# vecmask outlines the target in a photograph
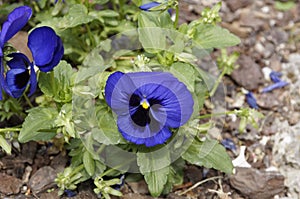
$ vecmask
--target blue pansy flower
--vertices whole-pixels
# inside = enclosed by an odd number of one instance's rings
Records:
[[[8,15],[7,20],[3,23],[1,32],[0,33],[0,83],[1,81],[0,88],[0,100],[2,100],[2,90],[5,89],[4,69],[3,62],[3,50],[4,46],[8,40],[12,38],[17,32],[23,28],[30,18],[32,14],[32,11],[30,7],[26,6],[21,6],[16,8]]]
[[[191,94],[185,85],[176,78],[171,73],[163,72],[141,72],[129,73],[115,72],[109,76],[105,88],[105,99],[107,103],[117,115],[117,125],[120,132],[127,141],[140,145],[145,145],[146,147],[150,147],[165,143],[172,135],[170,128],[178,128],[187,122],[193,112],[193,106],[194,102]]]
[[[6,21],[3,24],[2,29],[0,35],[0,56],[3,56],[3,52],[2,50],[6,42],[10,39],[20,30],[24,27],[30,18],[32,14],[32,11],[30,7],[26,6],[21,6],[16,8],[10,13],[9,14]]]
[[[11,96],[15,98],[17,98],[21,97],[28,85],[29,83],[30,85],[30,91],[29,95],[33,94],[33,93],[36,89],[37,85],[36,74],[33,65],[25,55],[21,53],[14,53],[7,55],[12,58],[11,60],[7,62],[7,64],[10,68],[11,69],[7,71],[5,81],[5,91]]]
[[[64,49],[63,44],[61,39],[55,32],[52,28],[45,26],[34,29],[29,35],[28,40],[28,46],[31,51],[34,62],[34,65],[38,67],[40,71],[44,72],[48,72],[52,70],[60,61],[62,58],[64,53]]]
[[[157,6],[161,4],[157,2],[151,2],[149,3],[144,4],[139,7],[141,10],[148,11],[152,8]]]
[[[4,90],[10,95],[15,98],[21,97],[26,88],[30,83],[30,91],[29,95],[33,94],[36,89],[37,85],[36,74],[34,69],[34,65],[38,67],[40,71],[44,72],[48,72],[52,70],[60,61],[64,53],[64,49],[61,38],[57,36],[53,29],[49,27],[40,27],[35,29],[29,34],[28,41],[28,46],[31,51],[33,59],[33,62],[30,62],[28,58],[24,54],[20,53],[14,53],[7,55],[12,58],[7,64],[10,68],[7,73],[5,79],[4,84]]]
[[[246,100],[248,104],[251,108],[258,109],[258,106],[255,98],[252,92],[248,92],[246,95]]]

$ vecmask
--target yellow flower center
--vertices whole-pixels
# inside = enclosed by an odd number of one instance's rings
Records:
[[[144,109],[148,109],[150,106],[146,99],[143,99],[140,104]]]

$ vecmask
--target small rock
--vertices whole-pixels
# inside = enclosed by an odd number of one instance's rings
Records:
[[[290,125],[294,125],[298,123],[300,120],[300,113],[296,112],[291,112],[288,118],[288,121]]]
[[[234,175],[230,176],[230,182],[233,187],[238,190],[245,195],[252,199],[269,199],[280,193],[284,190],[284,176],[279,173],[280,172],[270,171],[262,171],[252,168],[241,168],[237,167],[236,169],[236,173]]]
[[[29,185],[31,189],[34,193],[38,193],[54,186],[54,181],[56,177],[57,173],[54,169],[49,166],[45,166],[36,171],[30,179],[29,181]]]
[[[258,86],[264,82],[264,78],[259,65],[254,62],[251,58],[251,57],[245,55],[241,55],[237,62],[237,63],[240,67],[232,72],[231,76],[235,82],[243,87],[248,90],[254,90],[258,88]]]
[[[143,181],[135,182],[129,182],[127,183],[130,187],[134,193],[144,194],[148,194],[149,192],[148,187],[145,181],[141,180]]]
[[[169,195],[168,193],[167,199],[186,199],[186,197],[182,196],[180,196],[174,193],[170,193]]]
[[[63,171],[67,163],[68,159],[68,158],[65,154],[61,153],[59,154],[52,159],[50,166],[56,170],[57,173],[58,171],[58,173]]]
[[[32,141],[27,143],[26,143],[22,145],[22,148],[20,158],[21,158],[23,162],[28,162],[26,163],[32,164],[35,156],[36,155],[37,147],[37,143]]]
[[[123,197],[121,198],[126,199],[153,199],[153,197],[143,195],[136,193],[131,193],[123,195]]]
[[[273,108],[274,108],[280,105],[280,101],[279,103],[277,93],[269,92],[268,93],[264,93],[260,94],[257,98],[257,103],[259,106],[259,107],[270,110]]]
[[[39,199],[60,199],[60,196],[58,195],[58,191],[56,190],[51,192],[47,193],[49,192],[45,193],[42,193],[39,197]]]
[[[1,181],[0,186],[0,192],[6,195],[16,194],[19,193],[22,186],[22,180],[19,179],[15,177],[9,175],[3,174],[5,173],[0,173],[0,177]]]
[[[193,184],[198,182],[202,180],[203,176],[202,175],[202,170],[199,168],[195,166],[189,166],[184,170],[185,176],[186,177],[188,182],[192,182]]]
[[[246,7],[252,4],[253,2],[253,0],[233,0],[229,1],[226,1],[227,6],[229,7],[232,12],[234,12],[239,9],[245,7]]]

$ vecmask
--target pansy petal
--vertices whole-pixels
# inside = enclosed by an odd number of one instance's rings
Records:
[[[9,89],[9,93],[12,97],[17,98],[21,96],[25,90],[28,84],[29,76],[29,71],[26,69],[16,68],[18,69],[12,69],[7,72],[6,76],[6,80],[7,88]]]
[[[52,62],[48,62],[50,63],[44,65],[40,65],[36,64],[42,72],[48,72],[52,70],[57,64],[58,66],[58,64],[62,58],[64,54],[64,49],[63,44],[61,38],[57,36],[57,45],[58,43],[56,50],[55,48],[54,54],[51,61]]]
[[[32,11],[30,7],[26,6],[21,6],[16,8],[8,15],[8,16],[7,20],[4,23],[2,27],[2,30],[0,38],[1,47],[3,47],[6,42],[11,38],[20,30],[23,28],[30,18],[32,14]]]
[[[280,82],[281,81],[280,77],[283,75],[279,72],[273,71],[269,74],[271,80],[275,83]]]
[[[115,72],[108,77],[105,88],[105,99],[108,105],[111,106],[111,97],[116,84],[117,84],[118,80],[125,74],[123,73],[118,71],[116,72]]]
[[[125,74],[121,76],[114,87],[114,88],[112,91],[110,103],[110,105],[112,109],[117,115],[124,114],[128,114],[129,112],[129,107],[130,109],[129,103],[131,95],[133,94],[137,87],[136,87],[134,83],[131,79],[127,74]]]
[[[37,79],[36,72],[35,72],[33,64],[31,64],[30,69],[30,87],[29,96],[31,96],[35,91],[37,87]]]
[[[271,91],[275,89],[281,88],[286,86],[290,83],[284,81],[280,81],[280,82],[275,83],[269,86],[264,88],[262,91],[262,93],[270,92]]]
[[[4,83],[5,85],[5,80],[3,72],[4,72],[3,63],[2,59],[0,59],[0,100],[4,99],[3,98],[3,96],[2,92],[4,88],[3,87]]]
[[[118,126],[119,130],[124,138],[128,141],[136,144],[139,145],[143,144],[147,146],[147,147],[151,147],[159,144],[163,144],[165,142],[170,138],[172,134],[170,130],[165,126],[160,127],[160,130],[154,133],[153,129],[151,129],[150,125],[148,125],[144,127],[138,127],[132,123],[128,117],[122,117],[118,118]]]
[[[11,68],[9,69],[14,69],[18,68],[27,69],[29,67],[30,63],[30,62],[26,55],[25,55],[21,53],[12,53],[7,56],[12,58],[12,59],[8,61],[7,60],[7,65]]]
[[[151,2],[149,3],[144,4],[139,7],[140,9],[146,11],[150,11],[148,10],[159,5],[161,4],[157,2]]]
[[[29,34],[28,41],[28,46],[30,49],[32,53],[33,58],[37,66],[42,66],[50,63],[51,62],[55,52],[55,50],[59,44],[58,43],[57,36],[53,29],[49,27],[44,26],[35,29]]]
[[[258,109],[258,106],[255,98],[252,92],[248,92],[246,95],[246,100],[250,107],[256,109]]]

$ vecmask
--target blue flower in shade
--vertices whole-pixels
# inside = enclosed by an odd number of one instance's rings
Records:
[[[28,46],[31,51],[33,57],[34,63],[42,72],[48,72],[52,70],[60,61],[62,58],[64,53],[64,49],[62,41],[60,37],[56,35],[55,31],[52,28],[45,26],[34,29],[29,35],[28,42]]]
[[[6,42],[10,39],[20,30],[24,27],[30,18],[32,14],[32,11],[30,7],[26,6],[22,6],[15,8],[8,16],[6,21],[3,24],[2,29],[0,35],[0,47],[1,47],[0,51],[0,55],[1,57],[3,56],[3,52],[2,50]]]
[[[152,8],[157,6],[161,4],[157,2],[151,2],[149,3],[144,4],[139,7],[141,10],[148,11]]]
[[[255,98],[252,92],[248,92],[246,95],[246,100],[248,104],[251,108],[258,109],[258,106]]]
[[[37,85],[36,74],[33,65],[25,55],[21,53],[13,53],[9,55],[8,56],[12,58],[11,60],[7,62],[7,64],[10,68],[6,74],[5,83],[5,91],[11,96],[15,98],[17,98],[21,97],[28,85],[29,83],[30,85],[30,91],[29,95],[33,94],[33,93],[36,89]]]
[[[165,143],[172,135],[170,128],[178,128],[188,121],[193,111],[193,98],[187,87],[170,73],[164,72],[143,72],[129,73],[115,72],[108,77],[105,88],[105,99],[107,103],[117,115],[117,125],[120,132],[125,139],[138,145],[143,145],[150,147]]]
[[[30,91],[29,95],[33,94],[36,89],[37,85],[37,80],[35,71],[33,66],[37,66],[42,72],[48,72],[52,70],[60,61],[64,53],[64,48],[61,40],[59,36],[57,36],[53,29],[49,27],[40,27],[33,30],[29,35],[28,42],[28,46],[31,51],[33,59],[32,64],[29,60],[24,54],[20,53],[14,53],[7,55],[12,58],[7,64],[10,69],[7,73],[3,84],[4,90],[11,96],[15,98],[21,97],[24,92],[30,83]]]
[[[5,89],[5,80],[4,75],[3,56],[3,49],[8,40],[12,38],[17,32],[23,28],[30,18],[32,14],[32,11],[30,7],[26,6],[21,6],[17,8],[16,8],[8,15],[7,20],[3,23],[1,32],[0,33],[0,83],[1,81],[0,88],[0,100],[2,100],[2,90]]]

